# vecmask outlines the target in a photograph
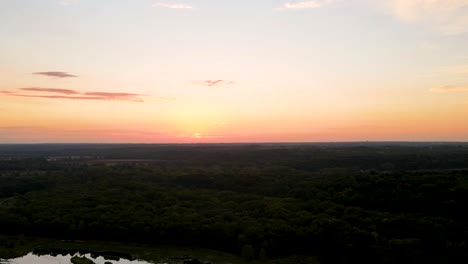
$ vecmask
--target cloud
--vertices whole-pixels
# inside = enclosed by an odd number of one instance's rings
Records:
[[[159,7],[173,9],[191,9],[194,7],[192,6],[187,4],[179,3],[156,3],[152,6],[157,7]]]
[[[0,93],[9,96],[35,98],[58,99],[81,100],[104,100],[111,101],[109,100],[120,101],[145,102],[140,98],[146,95],[130,93],[100,92],[92,92],[80,93],[74,90],[51,88],[44,88],[34,87],[32,88],[19,88],[20,92],[4,91],[0,91]],[[174,98],[157,97],[162,100],[174,100]],[[40,94],[30,94],[26,92],[37,92]],[[50,93],[58,93],[63,95],[50,95]]]
[[[14,96],[22,97],[39,98],[58,99],[63,99],[82,100],[126,100],[128,99],[117,98],[113,97],[113,98],[108,97],[104,97],[78,96],[69,96],[49,95],[35,95],[17,94],[11,94]],[[142,102],[144,101],[140,99],[136,100],[130,100],[130,98],[129,101]]]
[[[75,77],[79,77],[75,75],[74,75],[64,72],[52,71],[48,71],[50,72],[37,72],[33,73],[33,74],[46,76],[58,78],[64,78]]]
[[[48,92],[65,94],[70,95],[75,94],[79,94],[79,93],[73,90],[66,89],[48,88],[42,88],[32,87],[30,88],[20,88],[20,90],[25,91],[42,92]]]
[[[277,9],[284,10],[296,10],[309,9],[313,9],[321,7],[334,1],[332,0],[312,0],[312,1],[292,2],[285,3],[285,4],[281,7]]]
[[[445,86],[434,88],[429,91],[433,92],[453,92],[468,91],[468,86],[458,86],[448,85],[446,86]]]
[[[208,80],[204,81],[205,85],[210,86],[215,86],[222,83],[224,81],[222,80]]]
[[[125,129],[102,129],[88,128],[84,129],[62,128],[52,127],[30,126],[0,126],[0,143],[63,143],[91,143],[95,142],[100,143],[143,143],[166,142],[170,142],[176,138],[169,133],[165,133],[149,130],[135,130],[131,128]]]
[[[94,96],[99,97],[108,98],[108,100],[126,100],[138,102],[144,102],[138,97],[145,96],[147,95],[128,93],[122,93],[102,92],[87,92],[83,94],[89,96]],[[174,100],[177,98],[165,97],[152,97],[161,100]]]
[[[232,84],[235,82],[233,81],[217,80],[206,80],[202,82],[204,85],[212,87],[210,86],[216,86],[226,84]]]
[[[436,29],[444,34],[451,35],[463,34],[468,32],[468,0],[390,0],[390,8],[395,15],[402,20],[411,23],[424,24]]]
[[[130,97],[141,96],[140,94],[126,93],[119,93],[101,92],[86,92],[85,95],[96,96],[114,97]]]
[[[125,100],[137,102],[143,102],[143,100],[139,97],[144,95],[129,93],[122,93],[102,92],[87,92],[83,95],[89,96],[93,96],[97,98],[107,98],[103,100]]]

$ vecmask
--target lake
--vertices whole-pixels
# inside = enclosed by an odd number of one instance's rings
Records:
[[[244,264],[248,263],[238,256],[228,253],[209,249],[190,247],[183,247],[158,245],[104,241],[82,241],[60,240],[34,237],[14,236],[0,236],[0,264],[71,264],[71,258],[74,256],[84,256],[92,260],[97,264],[103,264],[107,261],[113,264],[182,264],[186,261],[191,260],[198,260],[203,263],[220,264]]]
[[[10,259],[6,260],[1,260],[0,263],[19,264],[70,264],[73,256],[85,257],[92,260],[95,264],[105,264],[105,262],[109,262],[113,264],[154,264],[153,262],[149,262],[141,260],[129,260],[121,258],[118,260],[106,260],[103,256],[99,256],[95,258],[90,255],[92,254],[58,255],[54,256],[50,255],[37,255],[31,252],[24,256],[17,258]],[[160,264],[165,262],[159,262]]]

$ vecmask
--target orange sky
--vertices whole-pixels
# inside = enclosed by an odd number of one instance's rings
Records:
[[[302,142],[325,141],[468,141],[468,19],[468,2],[464,0],[449,1],[435,0],[280,1],[176,1],[159,2],[115,0],[111,2],[85,0],[20,0],[0,2],[0,73],[0,143],[111,142],[147,143],[192,142]]]

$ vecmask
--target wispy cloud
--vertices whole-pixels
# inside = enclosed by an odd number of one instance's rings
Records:
[[[181,3],[156,3],[152,5],[155,7],[167,8],[172,9],[192,9],[193,7],[192,5]]]
[[[139,94],[127,93],[122,93],[104,92],[86,92],[85,95],[94,96],[114,97],[130,97],[143,96]]]
[[[453,92],[468,91],[468,86],[460,86],[446,85],[448,86],[437,87],[430,90],[432,92]]]
[[[16,142],[27,143],[54,143],[65,142],[69,143],[71,141],[78,143],[90,143],[94,142],[103,143],[114,143],[118,142],[125,143],[141,143],[164,142],[169,142],[173,141],[175,137],[170,133],[164,133],[148,130],[136,130],[131,128],[125,129],[96,129],[92,128],[80,129],[75,129],[66,127],[62,128],[54,127],[26,126],[0,126],[0,143],[12,143]]]
[[[204,81],[205,85],[210,86],[214,86],[222,83],[224,81],[222,80],[208,80]]]
[[[75,94],[79,94],[79,93],[73,90],[66,89],[48,88],[44,88],[32,87],[30,88],[20,88],[20,90],[24,91],[43,92],[59,93],[64,94],[70,95]]]
[[[225,85],[228,84],[234,84],[234,81],[218,80],[206,80],[202,82],[204,85],[212,87],[211,86]]]
[[[282,7],[278,8],[278,9],[282,10],[286,10],[288,9],[293,10],[312,9],[318,8],[330,3],[334,1],[332,0],[310,0],[312,1],[293,2],[289,2],[284,4]]]
[[[404,21],[412,23],[418,23],[427,25],[445,34],[452,35],[462,34],[468,32],[468,0],[390,0],[390,7],[395,15]]]
[[[33,73],[33,74],[46,76],[58,78],[65,78],[74,77],[78,77],[78,76],[70,74],[65,72],[55,71],[49,71],[47,72],[37,72]]]
[[[119,101],[145,102],[140,98],[148,95],[130,93],[108,92],[91,92],[81,93],[75,90],[52,88],[47,88],[33,87],[31,88],[23,88],[17,89],[20,91],[0,91],[0,93],[9,96],[36,98],[58,99],[81,100],[103,100],[112,101],[110,100]],[[157,97],[162,100],[173,100],[174,98]],[[36,92],[35,94],[31,94],[27,92]],[[51,96],[50,93],[56,94]],[[62,95],[56,95],[57,93]]]
[[[127,93],[123,93],[103,92],[87,92],[83,95],[99,98],[107,98],[104,100],[125,100],[137,102],[143,102],[143,100],[138,97],[145,96],[140,94]]]
[[[131,99],[112,97],[108,97],[88,96],[70,96],[50,95],[37,95],[17,94],[12,94],[12,96],[23,97],[38,98],[57,99],[61,99],[82,100],[121,100],[139,102],[143,102],[143,100],[139,99]]]

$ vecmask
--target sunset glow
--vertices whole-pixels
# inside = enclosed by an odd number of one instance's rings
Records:
[[[0,5],[0,143],[57,143],[61,142],[122,143],[297,142],[332,141],[468,141],[468,0],[395,0],[235,1],[193,0],[181,1],[119,0],[107,1],[85,0],[4,0]]]

